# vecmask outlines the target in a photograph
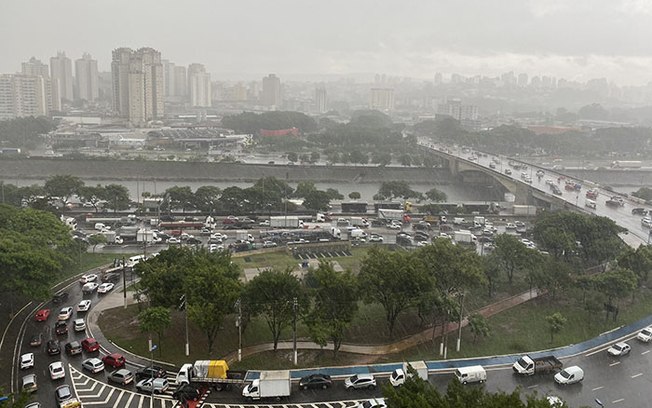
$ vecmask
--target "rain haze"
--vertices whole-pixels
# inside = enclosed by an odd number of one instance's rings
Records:
[[[122,46],[133,47],[149,46],[160,50],[163,57],[181,64],[200,62],[215,76],[258,78],[260,73],[275,72],[282,74],[349,74],[382,72],[392,75],[430,79],[435,72],[455,72],[465,75],[494,75],[513,70],[583,81],[602,76],[621,85],[646,84],[651,78],[652,46],[648,40],[652,35],[652,2],[641,0],[513,1],[421,1],[399,2],[360,0],[355,2],[338,0],[326,2],[280,0],[271,2],[245,0],[228,2],[207,0],[173,1],[138,0],[46,1],[4,1],[0,9],[0,34],[5,40],[0,45],[0,72],[20,71],[20,62],[34,56],[45,60],[59,50],[73,56],[87,52],[97,59],[101,71],[109,71],[111,50]]]

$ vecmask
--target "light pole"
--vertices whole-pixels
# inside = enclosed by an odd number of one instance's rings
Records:
[[[236,321],[236,325],[238,328],[238,360],[240,363],[242,356],[242,333],[241,329],[242,319],[242,312],[241,299],[237,299],[236,305],[238,310],[238,316]]]
[[[150,350],[150,358],[151,362],[150,369],[151,374],[150,385],[151,389],[150,402],[150,408],[153,408],[154,388],[154,382],[153,384],[154,379],[153,360],[153,353],[157,348],[157,344],[156,346],[155,344],[150,347],[149,352]]]
[[[293,357],[294,365],[296,366],[298,362],[297,343],[297,316],[298,302],[296,297],[294,297],[293,300],[293,310],[294,314],[293,325]]]
[[[189,343],[188,322],[188,306],[187,297],[184,293],[185,305],[185,309],[184,307],[185,313],[185,355],[189,357]]]
[[[464,292],[462,292],[461,295],[460,303],[459,318],[458,331],[458,335],[456,347],[456,351],[459,352],[461,347],[461,338],[462,328],[463,312],[464,296]]]

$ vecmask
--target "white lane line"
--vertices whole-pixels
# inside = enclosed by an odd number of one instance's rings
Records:
[[[113,405],[114,408],[116,408],[128,406],[129,405],[123,405],[119,403],[121,403],[121,399],[125,391],[123,389],[117,397]]]
[[[138,408],[142,408],[143,404],[143,399],[144,399],[142,395],[139,395],[140,399],[139,398]]]
[[[641,355],[644,355],[650,352],[650,350],[647,350],[643,352],[642,351]]]
[[[132,400],[136,394],[132,392],[131,392],[127,401],[123,406],[124,407],[129,407],[131,403]],[[114,405],[115,407],[115,404]]]
[[[604,388],[604,386],[600,386],[600,387],[593,388],[592,391],[596,391]]]
[[[643,375],[643,373],[639,373],[631,376],[632,380],[634,378],[636,378]]]
[[[620,399],[619,399],[612,401],[612,405],[613,404],[619,403],[625,400],[622,398]]]
[[[535,385],[531,385],[526,388],[531,389],[538,387],[538,384],[533,384]]]
[[[619,362],[615,362],[608,365],[611,367],[612,367],[616,365],[619,365],[620,363],[620,361],[617,361]]]

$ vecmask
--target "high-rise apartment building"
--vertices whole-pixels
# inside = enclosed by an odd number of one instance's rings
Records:
[[[47,80],[42,75],[2,74],[0,77],[0,120],[10,119],[18,117],[33,116],[40,116],[48,114],[48,102],[47,97],[48,93]]]
[[[75,62],[75,70],[76,90],[77,98],[88,101],[93,101],[97,99],[99,94],[97,61],[93,59],[90,54],[84,53],[81,59],[77,59]]]
[[[175,66],[174,69],[174,96],[180,97],[184,97],[188,95],[187,88],[187,72],[185,67],[181,66]]]
[[[162,60],[163,67],[164,85],[164,95],[167,97],[175,96],[175,69],[176,65],[168,60]]]
[[[50,70],[48,65],[33,57],[30,60],[21,64],[21,74],[26,75],[40,76],[45,79],[46,91],[46,96],[48,107],[48,111],[57,111],[61,110],[61,100],[58,91],[59,90],[58,81],[52,81],[50,77]]]
[[[328,107],[327,92],[324,87],[318,87],[315,91],[315,106],[316,112],[321,114],[328,112]]]
[[[50,60],[50,76],[53,82],[53,86],[58,86],[57,93],[61,99],[71,101],[74,99],[73,86],[72,63],[70,59],[65,54],[65,52],[58,52],[56,57],[52,57]]]
[[[211,81],[210,74],[206,72],[204,65],[195,63],[190,65],[188,68],[188,85],[190,100],[190,107],[210,107],[212,104]]]
[[[281,84],[280,79],[274,74],[269,74],[268,76],[263,78],[262,95],[262,104],[266,106],[275,107],[280,107],[282,103],[281,88]]]
[[[128,48],[119,48],[113,51],[112,66],[113,88],[113,102],[114,110],[121,116],[128,119],[131,124],[142,127],[152,120],[162,118],[164,113],[163,68],[159,52],[151,48],[141,48],[135,51]]]
[[[374,109],[382,111],[390,111],[394,109],[394,89],[390,88],[371,88],[370,109]]]

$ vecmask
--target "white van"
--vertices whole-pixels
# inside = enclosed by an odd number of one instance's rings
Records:
[[[564,369],[560,372],[555,375],[554,379],[556,383],[564,385],[572,384],[580,382],[584,379],[584,373],[582,369],[578,366],[572,366]]]
[[[585,202],[585,206],[592,209],[596,209],[596,203],[595,201],[590,199],[586,199]]]
[[[486,370],[482,366],[478,365],[476,366],[460,367],[454,373],[457,379],[463,384],[471,383],[476,382],[482,383],[486,381]]]
[[[128,259],[127,264],[128,267],[133,267],[141,261],[143,261],[145,260],[145,256],[143,255],[136,255],[138,256],[133,256]]]
[[[94,228],[95,230],[100,231],[110,230],[110,226],[106,226],[105,224],[101,223],[95,223]]]

